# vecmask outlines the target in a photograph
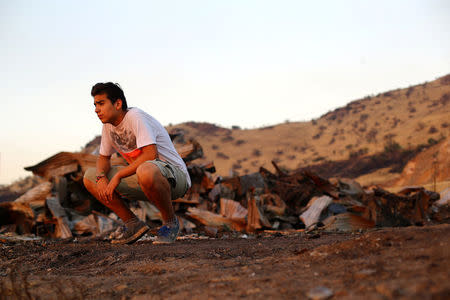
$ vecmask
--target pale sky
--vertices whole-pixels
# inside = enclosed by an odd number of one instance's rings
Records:
[[[22,167],[33,165],[61,151],[77,151],[101,131],[101,123],[95,115],[90,89],[96,82],[117,81],[123,88],[129,105],[144,109],[165,125],[189,121],[208,122],[227,127],[234,125],[249,129],[291,121],[308,121],[349,102],[373,94],[433,80],[450,72],[450,0],[365,1],[260,1],[205,1],[38,1],[0,0],[0,85],[3,112],[0,135],[0,184],[8,184],[21,177],[32,175]]]

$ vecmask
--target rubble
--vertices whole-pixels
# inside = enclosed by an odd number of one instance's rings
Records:
[[[450,188],[448,188],[444,190],[440,193],[440,199],[434,203],[435,205],[439,207],[446,206],[450,206]]]
[[[305,212],[300,215],[300,220],[305,224],[306,228],[310,228],[311,226],[316,225],[323,210],[327,207],[332,203],[332,198],[328,196],[324,195],[326,196],[317,197],[313,197],[308,204],[306,208],[308,208]]]
[[[276,174],[264,168],[253,174],[223,178],[216,175],[213,162],[203,160],[202,146],[194,140],[185,142],[182,131],[171,134],[177,149],[187,166],[192,180],[192,186],[184,197],[173,201],[183,231],[188,235],[196,231],[212,236],[225,231],[234,231],[251,233],[264,230],[304,229],[308,230],[319,229],[331,231],[351,231],[368,229],[373,227],[423,225],[448,219],[448,215],[439,214],[441,207],[448,207],[448,190],[442,197],[421,187],[411,187],[394,194],[377,187],[371,190],[365,190],[354,180],[343,178],[325,179],[310,171],[303,170],[289,174],[272,162]],[[96,155],[88,153],[77,153],[61,152],[35,165],[25,168],[45,180],[15,200],[0,203],[0,233],[32,234],[46,238],[69,238],[82,235],[105,238],[122,223],[115,215],[91,196],[84,187],[82,182],[84,171],[96,164]],[[131,208],[139,218],[156,228],[161,222],[161,215],[155,206],[146,201],[130,202]],[[111,160],[114,165],[126,165],[125,159],[115,155]],[[97,151],[93,144],[88,144],[90,153]]]

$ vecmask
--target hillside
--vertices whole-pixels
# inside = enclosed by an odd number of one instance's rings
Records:
[[[183,130],[188,138],[193,137],[203,146],[206,160],[213,160],[219,174],[228,176],[232,171],[241,175],[258,171],[259,167],[271,168],[272,159],[285,169],[291,170],[326,161],[343,160],[382,152],[388,145],[398,145],[403,149],[412,149],[420,145],[432,144],[448,136],[450,132],[450,74],[433,81],[405,88],[390,91],[351,102],[346,106],[327,113],[318,119],[307,122],[291,122],[263,128],[247,130],[222,128],[212,124],[190,122],[168,127],[169,131],[176,129]]]
[[[444,183],[448,186],[450,186],[450,139],[449,137],[438,144],[433,146],[417,155],[416,157],[408,162],[403,171],[400,178],[393,184],[397,186],[414,185],[420,185],[423,183],[430,183],[428,187],[430,190],[434,188],[434,184]],[[442,188],[437,187],[437,191]]]

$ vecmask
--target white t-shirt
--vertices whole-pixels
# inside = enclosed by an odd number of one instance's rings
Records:
[[[189,186],[191,186],[191,181],[186,166],[184,162],[176,150],[165,128],[154,118],[145,112],[138,108],[128,108],[128,110],[120,124],[117,126],[107,123],[103,125],[101,142],[100,147],[100,154],[106,156],[111,156],[115,151],[119,152],[130,164],[132,158],[139,156],[142,152],[141,148],[148,145],[156,144],[159,158],[180,168],[185,173]]]

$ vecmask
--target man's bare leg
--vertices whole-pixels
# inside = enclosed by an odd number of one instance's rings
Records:
[[[114,192],[112,201],[108,202],[101,200],[98,194],[97,189],[97,184],[93,182],[86,178],[85,177],[83,181],[86,188],[97,200],[110,209],[124,222],[126,222],[136,217],[136,216],[125,204],[118,194]]]
[[[171,188],[169,182],[161,173],[160,169],[154,164],[149,162],[145,162],[138,167],[136,171],[137,176],[139,184],[142,190],[145,194],[148,200],[150,200],[158,208],[161,213],[164,222],[174,221],[175,217],[174,211],[171,200]]]

